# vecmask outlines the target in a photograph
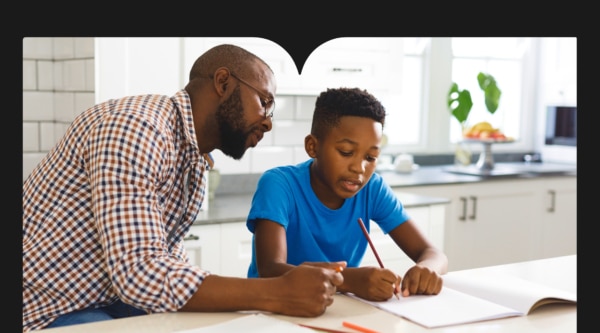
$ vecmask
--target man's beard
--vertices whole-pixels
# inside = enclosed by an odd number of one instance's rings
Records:
[[[216,115],[217,123],[219,127],[221,146],[221,151],[226,155],[238,160],[242,158],[247,148],[246,143],[250,132],[244,132],[245,125],[244,118],[244,110],[241,102],[240,87],[239,84],[234,90],[231,96],[219,106]]]

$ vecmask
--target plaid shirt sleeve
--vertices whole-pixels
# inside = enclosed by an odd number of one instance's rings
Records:
[[[105,254],[104,263],[115,292],[123,301],[152,312],[176,311],[191,297],[198,287],[205,273],[181,260],[181,256],[169,250],[167,236],[169,229],[175,227],[173,221],[178,219],[183,207],[165,207],[168,194],[163,187],[170,182],[171,172],[181,167],[174,148],[175,142],[135,112],[124,116],[116,112],[107,117],[115,117],[94,128],[87,143],[88,169],[92,192],[92,204],[99,239]],[[175,210],[178,214],[165,218],[164,213]],[[172,191],[172,196],[181,197],[181,191]]]
[[[23,186],[23,331],[42,328],[59,315],[84,308],[109,304],[119,298],[125,302],[150,312],[176,311],[186,303],[209,273],[187,262],[182,238],[198,214],[202,200],[209,161],[197,151],[189,101],[181,91],[175,99],[154,95],[134,96],[106,102],[89,109],[78,117],[61,140],[33,171]],[[184,200],[184,174],[193,175],[188,198]],[[175,228],[174,238],[168,240],[168,233]]]

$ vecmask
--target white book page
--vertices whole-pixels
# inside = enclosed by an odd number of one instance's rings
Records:
[[[528,314],[535,304],[542,299],[561,299],[566,301],[577,302],[576,294],[566,291],[531,282],[511,275],[476,272],[459,272],[449,273],[444,276],[444,285],[467,294],[479,297],[490,301],[516,310],[524,314]]]
[[[450,273],[444,275],[444,286],[439,294],[430,296],[418,295],[390,299],[384,302],[373,302],[362,299],[352,294],[347,294],[349,296],[389,312],[405,318],[423,326],[429,328],[454,325],[507,317],[527,315],[535,304],[542,299],[558,299],[576,303],[576,295],[570,292],[530,282],[517,277],[501,274],[470,272]]]
[[[442,291],[437,295],[432,296],[418,295],[397,298],[393,297],[387,301],[381,302],[373,302],[362,299],[352,294],[347,294],[349,296],[372,305],[376,307],[407,319],[428,328],[454,325],[499,318],[523,315],[522,313],[501,305],[479,298],[462,293],[448,287],[443,287]]]
[[[251,314],[224,322],[203,327],[185,330],[180,330],[173,333],[229,333],[233,332],[254,333],[283,333],[314,333],[313,329],[302,327],[296,324],[272,317],[260,313],[256,314]]]

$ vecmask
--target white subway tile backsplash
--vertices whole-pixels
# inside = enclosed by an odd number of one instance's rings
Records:
[[[53,92],[29,91],[23,91],[23,121],[50,121],[54,119],[53,98]]]
[[[56,61],[55,60],[53,69],[54,79],[54,89],[57,91],[63,91],[67,88],[65,88],[64,77],[64,62],[62,61]]]
[[[95,85],[95,60],[93,59],[86,59],[85,62],[85,91],[91,92],[94,93]]]
[[[37,80],[38,84],[37,89],[40,90],[54,90],[54,61],[49,61],[41,60],[37,62]]]
[[[285,120],[290,120],[294,118],[294,106],[295,100],[294,96],[288,95],[284,95],[280,96],[276,96],[276,101],[275,99],[276,104],[274,112],[274,121]]]
[[[235,160],[230,157],[225,155],[219,150],[213,150],[211,153],[215,162],[214,168],[219,170],[222,174],[244,174],[250,172],[250,165],[252,157],[252,152],[253,148],[247,150],[243,157],[239,160]]]
[[[89,108],[95,105],[95,101],[94,99],[96,95],[92,92],[75,92],[74,95],[74,108],[73,119],[78,115]]]
[[[23,152],[36,152],[40,150],[39,129],[38,131],[39,122],[23,122]]]
[[[291,164],[293,161],[293,149],[285,147],[262,147],[258,146],[252,150],[252,156],[250,173],[261,173],[276,166],[283,165]]]
[[[39,126],[40,136],[39,134],[40,140],[40,151],[48,151],[55,145],[57,141],[57,137],[55,129],[57,125],[53,122],[42,122]]]
[[[74,38],[74,54],[75,58],[93,58],[95,49],[94,44],[94,38],[84,37],[86,38]]]
[[[54,119],[60,122],[71,122],[74,120],[76,112],[80,112],[84,111],[75,109],[75,93],[71,92],[56,92],[54,95],[54,108],[55,112]]]
[[[311,122],[306,121],[290,121],[282,120],[274,122],[272,133],[274,137],[274,146],[296,146],[298,145],[303,146],[305,136],[310,133]]]
[[[48,153],[30,153],[26,154],[23,154],[23,182],[28,177],[31,172],[40,162],[45,156]]]
[[[75,47],[74,38],[64,37],[58,38],[53,38],[54,42],[54,50],[53,55],[55,60],[72,59],[75,57]]]
[[[313,112],[314,112],[315,104],[317,96],[297,96],[296,99],[295,115],[295,119],[302,120],[312,120]]]
[[[86,91],[86,64],[85,60],[68,60],[63,62],[63,81],[65,90],[72,91]]]
[[[23,60],[23,90],[35,90],[37,87],[37,76],[36,61],[32,60]]]
[[[53,38],[33,37],[24,37],[23,40],[23,59],[46,59],[48,60],[53,58]]]

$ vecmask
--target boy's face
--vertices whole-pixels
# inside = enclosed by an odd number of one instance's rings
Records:
[[[369,180],[376,168],[376,163],[381,150],[382,130],[382,124],[366,117],[350,116],[345,116],[341,118],[340,124],[319,140],[311,135],[307,136],[305,143],[306,152],[314,159],[311,169],[311,184],[318,198],[328,207],[334,209],[339,208],[343,203],[344,199],[354,196]]]

